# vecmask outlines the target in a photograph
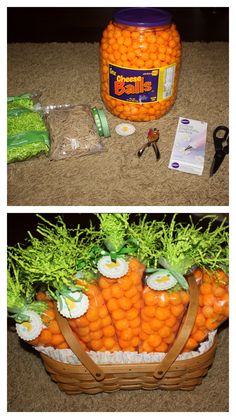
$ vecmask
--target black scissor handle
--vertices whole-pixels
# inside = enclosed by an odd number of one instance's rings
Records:
[[[226,155],[229,151],[229,128],[225,126],[221,125],[223,126],[217,126],[214,131],[213,134],[213,136],[215,148],[216,151],[224,151]],[[219,133],[223,133],[223,135],[219,135]]]

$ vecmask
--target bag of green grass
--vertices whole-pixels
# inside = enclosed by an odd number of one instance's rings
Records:
[[[24,94],[13,96],[8,96],[7,99],[7,111],[9,111],[13,109],[19,109],[24,108],[29,109],[36,110],[41,107],[40,103],[39,102],[40,93],[24,93]]]
[[[40,112],[35,111],[31,108],[23,107],[16,108],[18,107],[11,106],[7,113],[7,162],[10,163],[25,160],[39,155],[43,153],[48,155],[49,147],[49,137],[47,129],[45,125],[43,117]],[[23,106],[22,102],[17,101],[19,106]],[[29,101],[24,104],[30,106]]]

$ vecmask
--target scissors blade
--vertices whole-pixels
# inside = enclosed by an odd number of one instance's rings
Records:
[[[214,158],[213,159],[210,171],[210,177],[214,175],[216,173],[223,161],[225,156],[225,154],[215,154]]]
[[[185,151],[190,150],[188,149],[192,149],[192,146],[188,145],[185,149]]]

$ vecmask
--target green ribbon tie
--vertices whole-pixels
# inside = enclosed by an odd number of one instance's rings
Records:
[[[44,311],[47,309],[47,304],[44,302],[38,301],[34,301],[30,303],[26,303],[20,307],[14,306],[10,308],[9,307],[7,308],[8,312],[13,314],[9,314],[9,317],[13,318],[17,323],[21,323],[25,321],[29,321],[30,317],[25,313],[27,310],[31,310],[35,312],[40,315]]]
[[[78,290],[78,289],[76,286],[72,285],[69,287],[65,287],[65,286],[60,289],[60,291],[56,291],[57,298],[59,303],[60,311],[63,309],[63,302],[62,298],[64,298],[64,300],[68,308],[68,309],[70,313],[70,309],[66,301],[66,299],[68,299],[74,302],[81,302],[83,295],[82,291]],[[71,292],[77,292],[79,293],[79,297],[77,299],[71,296]]]
[[[169,271],[172,276],[176,279],[179,284],[183,289],[187,290],[189,287],[188,283],[182,273],[181,273],[174,269],[168,261],[162,256],[159,258],[159,262],[161,266],[162,266]]]
[[[130,240],[125,241],[123,245],[119,250],[115,251],[116,250],[106,251],[102,249],[101,250],[100,254],[103,256],[110,256],[112,261],[116,261],[117,258],[124,255],[131,254],[137,251],[138,246],[138,242],[137,241],[133,239],[128,239]],[[135,245],[134,247],[126,247],[126,244],[128,244],[131,243]]]
[[[124,242],[122,247],[118,250],[105,250],[101,248],[102,247],[96,245],[91,249],[90,253],[90,257],[93,261],[95,268],[97,265],[97,263],[101,256],[110,256],[112,261],[116,261],[117,258],[124,255],[131,254],[136,252],[138,247],[138,241],[134,239],[128,239],[128,240]],[[77,269],[83,271],[83,270],[86,266],[86,262],[82,259],[81,259],[77,261]],[[130,243],[131,243],[135,246],[131,247],[127,247],[125,246]]]

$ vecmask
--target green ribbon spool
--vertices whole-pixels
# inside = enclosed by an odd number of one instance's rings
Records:
[[[100,137],[104,137],[103,136],[106,138],[110,136],[110,132],[106,116],[103,110],[104,109],[97,109],[97,107],[93,107],[91,110],[96,126]]]

